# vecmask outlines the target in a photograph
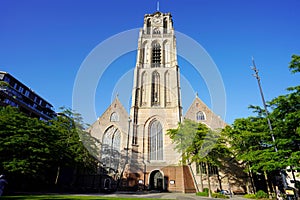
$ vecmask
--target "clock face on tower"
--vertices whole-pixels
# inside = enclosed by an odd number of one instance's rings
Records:
[[[161,21],[161,19],[159,18],[154,18],[153,21],[155,24],[159,24]]]

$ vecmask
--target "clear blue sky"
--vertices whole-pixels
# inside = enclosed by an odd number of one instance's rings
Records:
[[[286,93],[285,89],[290,86],[299,85],[299,75],[291,75],[287,67],[292,54],[300,54],[300,0],[294,0],[226,0],[160,0],[160,12],[171,12],[174,22],[175,29],[191,37],[204,47],[216,64],[223,78],[227,99],[227,107],[226,122],[231,123],[237,118],[246,117],[252,114],[248,109],[249,104],[262,105],[256,80],[252,75],[251,64],[251,59],[253,55],[259,69],[266,100],[270,100],[278,95]],[[156,0],[150,0],[39,0],[0,0],[0,71],[7,71],[31,88],[55,106],[57,112],[60,106],[72,107],[72,99],[73,85],[78,71],[85,58],[99,43],[112,36],[121,32],[142,26],[144,14],[156,12]],[[120,78],[135,66],[135,52],[121,57],[113,63],[99,82],[101,91],[97,91],[95,108],[99,117],[110,104],[115,86]],[[196,80],[192,68],[181,58],[179,64],[183,76],[192,84],[193,90],[198,92],[200,97],[206,104],[210,105],[209,95],[205,86],[201,80]],[[193,99],[185,100],[184,111]],[[122,102],[127,108],[129,102]]]

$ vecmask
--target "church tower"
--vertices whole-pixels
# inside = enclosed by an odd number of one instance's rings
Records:
[[[138,43],[137,60],[134,72],[134,78],[132,94],[132,104],[130,112],[130,116],[132,119],[132,144],[135,146],[145,145],[144,152],[144,159],[150,163],[163,162],[170,165],[174,156],[168,154],[169,150],[173,152],[169,147],[172,146],[165,132],[171,128],[176,128],[181,119],[182,113],[180,94],[179,68],[177,64],[176,49],[176,42],[171,14],[165,14],[158,12],[153,14],[145,15],[144,20],[144,26],[140,31]]]
[[[134,172],[143,169],[144,176],[144,180],[150,189],[166,189],[170,190],[169,181],[170,178],[174,181],[173,188],[174,191],[184,191],[183,174],[183,167],[179,166],[180,154],[175,150],[171,140],[167,134],[167,130],[176,128],[182,117],[182,110],[180,92],[180,74],[177,62],[176,44],[176,40],[174,32],[172,17],[170,13],[165,13],[157,12],[153,14],[148,14],[144,16],[144,24],[139,34],[136,66],[134,72],[134,79],[132,93],[132,105],[130,111],[130,117],[132,121],[132,154],[130,166],[130,171]],[[180,177],[169,177],[172,173]],[[176,187],[175,182],[181,187]]]
[[[154,12],[156,13],[144,15],[144,24],[139,33],[137,55],[132,92],[132,102],[129,115],[117,97],[103,114],[87,130],[91,135],[101,141],[101,150],[99,155],[99,159],[106,171],[107,175],[116,180],[120,180],[117,185],[118,188],[133,190],[142,185],[151,190],[185,192],[195,192],[195,187],[190,169],[186,166],[180,165],[181,154],[175,150],[175,146],[167,134],[167,131],[178,127],[178,123],[182,121],[182,109],[180,91],[180,74],[177,60],[175,32],[174,31],[172,17],[170,13]],[[114,189],[113,181],[103,175],[102,187]]]

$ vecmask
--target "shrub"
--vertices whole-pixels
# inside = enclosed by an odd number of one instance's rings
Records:
[[[259,199],[263,198],[267,198],[270,196],[268,194],[261,190],[259,190],[255,195],[257,196],[255,197]]]
[[[203,196],[207,197],[208,195],[208,190],[209,192],[208,188],[203,188],[203,192],[199,192],[195,194],[198,196]]]
[[[262,199],[267,198],[270,196],[268,194],[261,190],[260,190],[255,194],[248,194],[244,195],[244,198],[255,199]]]
[[[204,192],[199,192],[195,194],[198,196],[203,196],[207,197],[208,195],[208,193]]]

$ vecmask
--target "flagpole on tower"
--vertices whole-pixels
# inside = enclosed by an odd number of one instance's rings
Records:
[[[157,10],[159,13],[159,8],[160,4],[159,6],[159,1],[157,1]]]

